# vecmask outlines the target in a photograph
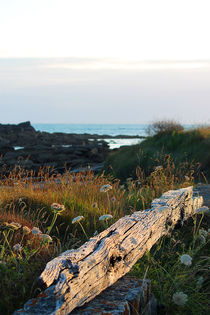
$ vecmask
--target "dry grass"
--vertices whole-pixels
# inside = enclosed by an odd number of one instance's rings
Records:
[[[138,168],[136,180],[129,178],[125,185],[121,186],[119,180],[114,180],[109,177],[105,177],[103,173],[96,176],[90,170],[76,174],[66,173],[62,175],[49,173],[46,169],[41,170],[37,177],[33,173],[17,168],[6,177],[2,177],[0,189],[0,274],[2,280],[0,287],[0,307],[5,314],[10,314],[30,298],[36,295],[39,291],[39,287],[35,281],[48,261],[64,250],[79,247],[86,239],[86,233],[88,238],[93,236],[96,231],[100,232],[120,218],[137,210],[142,210],[150,206],[150,202],[167,190],[190,186],[193,182],[193,171],[190,165],[185,165],[177,171],[169,155],[160,157],[155,161],[156,166],[149,176],[145,176],[144,171]],[[52,238],[52,242],[45,244],[41,244],[40,237],[30,233],[24,236],[23,225],[30,228],[37,227],[44,233],[48,233]],[[52,203],[58,203],[65,206],[65,210],[55,215],[51,208]],[[110,214],[114,217],[107,222],[99,221],[99,217],[105,214]],[[83,216],[82,227],[78,224],[72,224],[72,219],[78,216]],[[108,184],[113,187],[107,192],[100,192],[101,187]],[[13,222],[20,224],[18,229],[9,228],[9,224]],[[16,244],[20,244],[22,249],[19,253],[12,248]],[[49,232],[49,228],[55,220],[53,227]],[[10,294],[6,294],[10,289]]]

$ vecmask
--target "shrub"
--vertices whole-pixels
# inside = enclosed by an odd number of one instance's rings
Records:
[[[147,130],[147,134],[150,136],[158,134],[169,134],[173,132],[179,132],[184,130],[184,127],[179,123],[173,120],[159,120],[161,121],[156,121],[149,125],[148,129]]]

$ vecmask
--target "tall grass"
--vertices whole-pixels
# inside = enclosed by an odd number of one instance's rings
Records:
[[[154,168],[159,154],[168,155],[169,153],[178,171],[185,163],[194,165],[194,176],[197,182],[208,180],[210,175],[210,127],[204,127],[202,128],[198,128],[194,130],[182,131],[175,131],[162,133],[158,133],[153,136],[147,138],[139,144],[120,149],[111,153],[105,161],[105,166],[106,172],[110,173],[115,177],[124,181],[130,176],[135,177],[135,170],[139,165],[145,172],[148,176]]]
[[[50,172],[46,169],[41,169],[36,178],[34,173],[17,168],[6,177],[1,176],[0,195],[0,275],[1,279],[0,288],[0,308],[5,315],[10,314],[21,306],[31,297],[35,296],[40,290],[39,285],[35,280],[40,274],[47,262],[64,250],[78,247],[90,237],[106,228],[121,217],[137,210],[143,210],[149,207],[152,200],[168,190],[193,185],[193,166],[185,164],[182,168],[177,169],[169,155],[165,156],[160,155],[154,162],[154,168],[148,176],[140,167],[136,171],[135,179],[129,178],[123,186],[120,181],[104,174],[95,175],[90,170],[72,175],[67,171],[62,175]],[[54,202],[63,205],[65,210],[55,214],[51,206]],[[40,229],[40,233],[35,235],[32,231],[24,233],[25,226],[30,229],[36,228]],[[40,234],[49,234],[52,239],[44,243]],[[110,220],[102,221],[100,217],[106,214],[110,214]],[[82,224],[73,224],[72,220],[79,216]],[[101,189],[105,184],[113,188],[108,191]]]
[[[171,231],[170,235],[162,237],[144,257],[136,263],[130,272],[130,275],[137,276],[141,278],[147,277],[151,280],[152,291],[158,302],[158,314],[182,315],[197,315],[208,314],[209,306],[209,301],[208,297],[209,291],[209,265],[210,261],[209,256],[209,232],[208,234],[209,219],[207,216],[204,220],[200,215],[189,220],[181,229]],[[182,305],[177,305],[173,298],[177,292],[181,292],[187,296],[187,302]],[[181,259],[183,255],[188,255],[192,258],[192,263],[188,265],[183,264]]]

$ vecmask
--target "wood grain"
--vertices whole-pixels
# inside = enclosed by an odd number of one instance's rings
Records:
[[[160,198],[154,200],[151,204],[151,208],[142,212],[136,212],[120,219],[106,230],[90,240],[76,250],[68,250],[48,263],[41,275],[40,279],[45,285],[48,288],[36,298],[29,301],[25,304],[23,309],[15,312],[14,314],[68,314],[74,309],[91,300],[101,292],[114,283],[120,278],[130,271],[131,267],[155,244],[160,237],[164,235],[178,223],[183,225],[184,220],[193,215],[196,209],[200,208],[203,201],[202,197],[193,197],[193,193],[192,186],[174,191],[165,192]]]

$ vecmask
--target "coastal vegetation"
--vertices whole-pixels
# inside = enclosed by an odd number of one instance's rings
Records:
[[[37,295],[43,289],[37,280],[47,262],[65,250],[78,248],[89,238],[99,233],[123,216],[149,208],[152,200],[168,190],[195,185],[195,179],[207,180],[209,167],[208,161],[209,135],[209,128],[202,128],[192,131],[174,130],[158,132],[148,138],[139,145],[121,149],[110,154],[106,162],[106,171],[96,175],[90,170],[78,173],[71,173],[67,170],[62,174],[43,168],[37,173],[16,167],[6,176],[2,175],[0,189],[0,313],[6,315],[21,307],[28,299]],[[158,300],[159,314],[206,314],[208,309],[208,271],[209,220],[208,211],[202,211],[189,221],[180,229],[175,229],[171,234],[164,237],[132,268],[131,274],[141,278],[149,278],[152,283],[152,290]]]
[[[150,135],[139,144],[122,148],[111,153],[106,160],[105,165],[106,171],[122,181],[126,181],[126,178],[132,177],[136,178],[136,169],[140,166],[148,176],[157,164],[157,163],[164,164],[166,155],[170,155],[176,168],[177,169],[190,168],[193,172],[193,176],[197,182],[209,180],[210,168],[210,126],[205,126],[189,130],[183,130],[180,125],[170,121],[168,122],[159,122],[152,125],[148,131]]]

